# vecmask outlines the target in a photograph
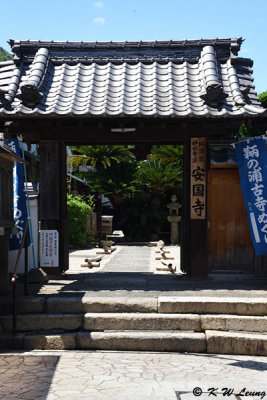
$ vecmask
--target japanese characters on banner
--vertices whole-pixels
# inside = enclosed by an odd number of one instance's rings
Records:
[[[17,229],[16,235],[11,235],[9,239],[9,250],[15,250],[19,249],[23,234],[24,229],[28,214],[27,215],[26,198],[24,188],[23,164],[16,162],[13,168],[13,202],[14,222]],[[18,139],[14,138],[15,139],[8,139],[7,142],[12,151],[21,157]],[[30,236],[28,234],[28,239]]]
[[[255,251],[256,256],[267,255],[267,163],[266,138],[261,137],[257,137],[237,143],[235,145],[235,153],[239,169],[240,181],[244,200],[248,216],[250,231]]]
[[[191,138],[191,169],[190,173],[191,177],[191,211],[190,213],[191,219],[206,219],[206,138],[200,137]]]
[[[59,245],[59,236],[58,231],[54,230],[41,230],[40,233],[40,266],[43,267],[58,267],[59,265],[59,253],[58,249]]]

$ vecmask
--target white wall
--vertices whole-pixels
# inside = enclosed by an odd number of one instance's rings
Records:
[[[28,266],[29,270],[34,268],[33,254],[32,247],[34,247],[35,266],[38,267],[38,201],[37,197],[29,200],[30,205],[31,217],[32,224],[33,244],[28,249],[28,258],[29,262]],[[13,273],[18,252],[18,250],[9,251],[9,257],[8,261],[9,265],[9,272]],[[23,275],[24,271],[24,249],[23,249],[20,260],[20,263],[18,272]]]

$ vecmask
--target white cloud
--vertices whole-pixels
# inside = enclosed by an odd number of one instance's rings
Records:
[[[104,7],[104,3],[101,1],[96,1],[98,2],[94,2],[94,7],[97,8],[103,8]]]
[[[95,24],[100,25],[104,25],[105,23],[105,18],[101,17],[98,17],[94,19],[93,22]]]

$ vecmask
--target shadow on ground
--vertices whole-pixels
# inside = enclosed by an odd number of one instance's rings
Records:
[[[24,355],[22,353],[18,355],[6,354],[0,354],[0,374],[1,378],[0,383],[0,399],[6,399],[29,398],[33,399],[46,398],[50,389],[55,371],[60,357],[52,355],[36,356]]]

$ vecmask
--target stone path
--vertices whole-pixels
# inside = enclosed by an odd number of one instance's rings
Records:
[[[33,351],[17,353],[0,353],[0,399],[7,400],[90,400],[187,400],[196,399],[192,392],[194,388],[198,387],[205,393],[210,388],[216,388],[218,393],[222,388],[234,389],[234,393],[238,393],[243,389],[260,392],[260,395],[243,397],[247,399],[254,399],[267,398],[267,357],[261,357],[167,353],[155,353],[87,351]],[[216,397],[204,393],[198,398],[203,400]],[[221,394],[217,394],[217,399],[226,398]],[[235,400],[236,396],[232,395],[226,397]]]
[[[110,255],[104,255],[100,268],[89,269],[80,267],[85,258],[92,256],[96,254],[96,249],[75,250],[70,252],[70,267],[66,274],[57,279],[50,278],[49,282],[44,285],[30,284],[28,289],[30,295],[38,295],[42,296],[53,295],[73,295],[106,298],[104,297],[123,298],[136,297],[141,298],[146,297],[173,296],[185,296],[192,297],[196,296],[207,297],[234,297],[251,298],[260,297],[265,298],[267,289],[267,279],[260,278],[246,279],[236,277],[222,278],[193,279],[185,276],[178,268],[176,274],[165,272],[161,273],[155,270],[155,247],[140,247],[140,251],[138,265],[134,260],[137,246],[128,246],[118,245],[117,250]],[[122,280],[121,285],[111,289],[107,284],[105,288],[97,283],[110,279],[118,281],[121,276]],[[168,246],[168,249],[175,258],[174,263],[179,265],[180,254],[180,250],[178,246]],[[17,287],[18,297],[23,296],[24,287],[22,281],[19,281]],[[0,297],[0,303],[8,301],[12,299],[12,288],[10,287],[9,297],[5,296]],[[130,288],[123,284],[126,275],[127,277],[127,282],[132,279],[136,285]],[[132,267],[143,271],[129,273],[122,271]],[[121,272],[114,272],[116,268],[121,269]],[[92,279],[92,284],[86,283]],[[147,253],[150,253],[150,261]],[[149,268],[149,272],[145,271]]]
[[[104,255],[100,264],[100,267],[91,269],[83,268],[81,266],[85,258],[89,258],[96,255],[97,248],[71,251],[69,255],[69,269],[66,274],[81,273],[100,273],[104,272],[139,273],[154,273],[166,275],[170,275],[170,272],[160,272],[156,271],[156,266],[162,266],[161,262],[155,260],[155,253],[156,247],[151,247],[144,245],[135,246],[131,245],[116,245],[116,250],[112,254]],[[169,250],[174,259],[172,262],[177,266],[177,274],[181,274],[180,265],[180,246],[166,246],[166,250]]]
[[[100,272],[112,272],[143,273],[152,272],[151,259],[151,247],[145,246],[122,246],[117,248],[112,258],[108,260]]]

